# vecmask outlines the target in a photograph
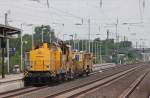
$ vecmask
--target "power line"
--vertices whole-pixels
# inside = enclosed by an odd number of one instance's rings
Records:
[[[65,11],[52,7],[49,7],[60,12],[71,16],[75,18],[82,19],[83,19],[83,17],[77,16],[69,12]]]
[[[47,6],[49,9],[49,0],[47,0]]]
[[[65,14],[63,16],[66,17],[64,16],[69,17],[80,19],[83,23],[83,19],[85,18],[77,16],[69,12],[62,10],[52,7],[49,8],[56,10],[55,11],[55,12],[50,12],[59,16],[61,15],[62,16],[62,14],[60,14],[56,13],[59,12]],[[34,7],[27,5],[27,7],[34,8]],[[43,9],[43,7],[39,7],[42,9]],[[62,18],[62,17],[58,17],[61,18]],[[41,3],[40,2],[40,4],[41,4]],[[57,11],[57,12],[56,12],[56,11]]]
[[[47,0],[47,7],[50,8],[51,8],[62,13],[69,15],[72,17],[80,19],[83,19],[83,17],[78,16],[66,11],[52,7],[53,6],[49,6],[49,0]],[[40,2],[39,3],[42,5]]]
[[[101,0],[100,0],[100,7],[101,9],[103,5],[103,1]]]
[[[49,0],[47,0],[47,7],[50,8],[54,9],[55,10],[64,14],[69,15],[69,17],[73,17],[81,20],[82,24],[83,22],[85,19],[82,17],[78,16],[66,11],[52,7],[53,6],[49,6]],[[88,21],[88,19],[85,20]],[[40,2],[40,4],[41,4],[41,3]]]

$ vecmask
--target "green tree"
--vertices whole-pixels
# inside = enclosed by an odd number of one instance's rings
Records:
[[[48,25],[44,25],[46,26],[42,25],[35,28],[34,40],[35,46],[38,45],[42,43],[42,30],[43,32],[43,38],[44,42],[50,42],[50,35],[51,37],[51,41],[53,42],[57,40],[57,39],[55,35],[54,30]]]

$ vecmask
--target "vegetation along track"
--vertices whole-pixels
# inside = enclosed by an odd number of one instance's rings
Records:
[[[105,84],[111,81],[123,76],[128,73],[131,72],[135,71],[135,69],[138,69],[142,67],[140,66],[136,66],[136,67],[129,69],[125,71],[119,72],[119,73],[108,76],[105,77],[101,79],[97,79],[93,81],[89,82],[88,83],[77,87],[71,88],[55,94],[44,97],[47,98],[55,98],[53,97],[60,98],[66,98],[70,97],[68,98],[73,98],[82,94],[86,92],[96,88]]]

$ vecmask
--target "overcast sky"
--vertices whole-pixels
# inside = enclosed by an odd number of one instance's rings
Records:
[[[90,19],[91,23],[91,38],[93,39],[97,37],[98,36],[94,35],[98,33],[102,35],[100,36],[102,40],[106,38],[106,32],[108,28],[112,33],[110,33],[110,38],[115,38],[115,25],[113,25],[117,23],[117,17],[118,19],[118,32],[120,36],[120,40],[122,40],[123,36],[127,36],[129,40],[133,40],[134,44],[136,39],[140,44],[140,39],[144,39],[145,41],[146,47],[150,47],[150,10],[150,0],[102,0],[102,6],[101,8],[100,6],[100,2],[101,0],[49,0],[49,9],[47,6],[47,0],[0,0],[0,24],[4,24],[4,13],[8,11],[9,24],[16,27],[20,28],[20,24],[24,23],[27,24],[32,24],[39,25],[44,24],[51,25],[55,30],[58,36],[62,39],[62,35],[65,34],[72,34],[77,33],[77,38],[86,39],[88,38],[88,19]],[[24,32],[22,33],[31,33],[32,29],[32,27],[26,26],[24,24],[23,28]],[[137,24],[123,25],[123,23],[139,23]],[[69,39],[70,37],[65,35],[65,39]],[[78,23],[82,24],[82,25],[74,25]],[[82,18],[83,20],[83,24],[82,23]]]

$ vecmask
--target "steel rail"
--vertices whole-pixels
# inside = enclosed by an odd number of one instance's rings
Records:
[[[72,98],[76,96],[82,94],[80,93],[88,92],[86,91],[93,89],[91,88],[95,88],[95,86],[90,88],[88,88],[85,87],[95,83],[102,81],[105,81],[101,83],[96,85],[96,87],[99,86],[103,85],[107,83],[120,77],[130,72],[135,70],[136,69],[141,67],[142,65],[141,66],[137,66],[132,68],[133,69],[127,69],[129,70],[122,71],[118,73],[113,74],[100,79],[97,79],[93,81],[87,83],[80,86],[71,88],[60,92],[52,95],[45,96],[44,98],[52,98],[57,97],[55,98],[59,97],[58,98],[68,97]],[[81,88],[87,88],[85,89],[83,91],[79,91],[81,90]],[[77,94],[72,94],[75,93]]]
[[[32,92],[41,90],[45,88],[48,88],[48,86],[43,86],[45,87],[39,87],[33,88],[35,87],[23,88],[14,90],[3,93],[0,93],[0,98],[8,98],[12,97],[17,98],[15,97],[23,96],[27,94],[32,93]],[[130,69],[122,71],[120,71],[116,73],[109,75],[106,76],[100,79],[95,79],[97,80],[92,81],[89,83],[84,84],[79,87],[70,88],[70,89],[60,92],[59,93],[44,97],[47,98],[54,97],[58,95],[62,94],[68,91],[68,92],[75,89],[80,88],[82,86],[83,87],[90,84],[95,82],[98,81],[102,80],[106,78],[110,77],[122,72],[128,71],[132,70],[131,71],[134,69],[141,67],[143,65],[138,65],[140,66],[135,66]]]
[[[0,93],[0,98],[9,98],[14,97],[19,95],[26,94],[30,92],[31,92],[42,89],[46,88],[48,86],[43,86],[41,87],[26,87],[14,90],[2,93]]]
[[[149,73],[149,69],[147,69],[143,74],[138,77],[140,78],[138,78],[125,90],[124,91],[118,98],[128,98],[134,91],[139,85],[142,81],[147,75]]]

